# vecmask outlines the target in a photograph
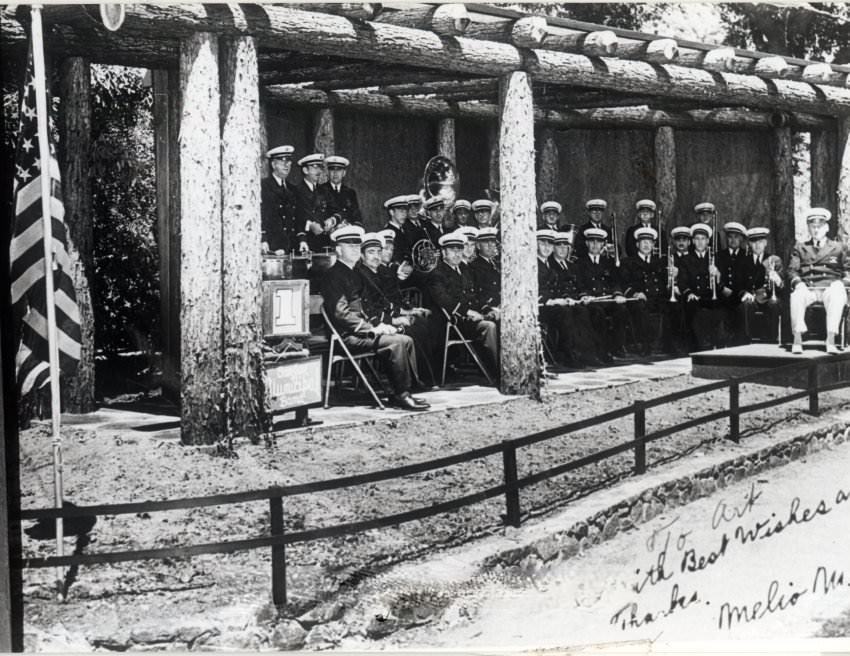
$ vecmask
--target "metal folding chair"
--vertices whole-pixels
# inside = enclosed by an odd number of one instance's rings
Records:
[[[360,379],[367,388],[379,409],[385,408],[375,390],[366,377],[358,363],[363,360],[377,380],[379,376],[372,363],[375,353],[371,352],[352,354],[329,318],[323,305],[320,310],[323,319],[330,333],[325,387],[324,408],[329,408],[329,396],[332,371],[335,364],[347,362],[351,364]],[[343,353],[334,353],[337,348]]]
[[[448,351],[451,346],[463,345],[467,350],[487,380],[490,385],[494,385],[494,381],[481,361],[472,344],[462,333],[458,327],[452,320],[451,315],[443,308],[441,308],[447,323],[446,322],[445,343],[442,367],[441,386],[445,385]],[[452,333],[456,334],[454,338],[450,337]]]

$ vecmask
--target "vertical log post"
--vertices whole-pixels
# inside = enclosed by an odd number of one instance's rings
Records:
[[[517,472],[516,453],[516,446],[510,441],[506,440],[502,442],[503,466],[505,486],[506,507],[505,524],[512,527],[519,528],[521,521],[521,517],[519,497],[519,489],[517,485],[518,476]]]
[[[819,416],[819,373],[817,363],[815,360],[808,368],[808,380],[807,384],[809,396],[809,414],[815,416]]]
[[[677,192],[675,130],[669,126],[664,126],[656,129],[654,136],[655,190],[655,200],[661,212],[662,228],[667,236],[659,235],[659,244],[666,244],[671,229],[675,226],[674,222],[676,214]],[[661,254],[666,257],[666,252]]]
[[[792,134],[790,127],[774,128],[772,149],[774,178],[773,191],[773,211],[772,218],[773,224],[769,226],[773,240],[773,252],[779,255],[786,263],[795,240],[793,165]]]
[[[178,143],[179,135],[180,97],[179,76],[177,70],[153,70],[152,74],[155,159],[155,175],[160,281],[161,350],[162,354],[161,366],[163,394],[172,400],[179,401],[180,379],[180,216],[179,151]]]
[[[439,119],[437,126],[437,136],[438,154],[449,159],[456,164],[456,145],[455,120],[452,118]]]
[[[530,78],[526,72],[514,72],[503,77],[501,83],[499,174],[501,183],[502,309],[500,332],[501,348],[501,392],[508,394],[523,394],[539,399],[541,374],[540,347],[540,335],[538,325],[537,261],[535,256],[536,202],[533,99]]]
[[[843,241],[845,247],[850,247],[850,116],[842,116],[837,119],[838,127],[837,133],[839,170],[838,177],[836,206],[837,214],[837,234],[839,239]]]
[[[267,115],[266,104],[261,99],[259,107],[260,134],[259,141],[258,163],[263,177],[269,175],[267,162],[265,154],[269,149],[268,142],[268,136]]]
[[[315,152],[320,152],[327,156],[335,154],[335,141],[334,114],[332,108],[321,108],[315,113],[314,120],[314,140]],[[327,170],[323,171],[320,180],[320,184],[328,181]]]
[[[634,439],[636,443],[635,448],[635,474],[640,475],[644,474],[646,470],[646,446],[645,442],[646,430],[646,409],[644,401],[635,401],[633,405],[634,411]]]
[[[498,121],[489,125],[488,132],[488,144],[490,153],[489,158],[489,175],[488,177],[490,190],[500,190],[500,142],[499,125]]]
[[[550,128],[542,128],[539,135],[539,162],[537,178],[538,184],[538,204],[550,200],[557,200],[559,177],[559,154],[554,130]]]
[[[250,37],[221,38],[221,107],[222,275],[224,319],[224,386],[227,434],[246,436],[254,443],[269,432],[271,424],[265,403],[264,365],[262,352],[261,299],[261,271],[260,180],[261,172],[256,154],[260,147],[260,122],[257,53],[254,39]]]
[[[185,444],[214,443],[223,436],[222,285],[221,192],[220,95],[217,37],[208,33],[195,33],[180,41],[181,118],[180,122],[181,288],[181,438]]]
[[[93,219],[92,184],[90,163],[91,149],[91,127],[92,115],[89,61],[80,57],[69,57],[63,63],[61,71],[62,126],[61,143],[63,192],[66,224],[68,228],[69,242],[68,252],[72,265],[72,275],[80,316],[81,340],[81,355],[75,376],[68,379],[61,391],[64,408],[71,412],[86,413],[94,410],[95,367],[94,320],[90,290],[90,283],[93,271]]]
[[[287,602],[286,568],[286,560],[285,545],[272,545],[271,552],[272,582],[272,594],[273,604],[280,610]],[[284,536],[284,519],[282,497],[274,497],[269,499],[270,507],[270,530],[273,537]]]
[[[837,227],[836,186],[838,182],[837,157],[836,141],[834,132],[825,130],[812,130],[810,134],[810,206],[827,208],[833,215],[830,225],[829,235],[837,235]]]
[[[729,439],[736,443],[740,442],[740,432],[739,391],[739,383],[731,383],[729,388],[730,416],[730,434]]]

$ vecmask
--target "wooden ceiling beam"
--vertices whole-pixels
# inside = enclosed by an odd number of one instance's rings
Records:
[[[390,24],[415,29],[431,31],[441,36],[449,37],[461,35],[465,33],[470,23],[470,18],[466,9],[465,5],[457,3],[437,4],[417,4],[411,3],[395,10],[386,8],[375,17],[375,22]]]
[[[693,129],[772,129],[776,123],[776,115],[771,112],[759,112],[738,108],[725,108],[679,112],[662,111],[643,106],[634,107],[563,110],[535,108],[535,120],[538,124],[565,128],[592,127],[610,127],[650,129],[664,125]],[[478,102],[450,102],[435,98],[403,98],[359,91],[324,92],[299,88],[270,86],[263,91],[263,97],[269,102],[286,106],[335,107],[385,114],[401,114],[436,118],[449,117],[494,121],[500,116],[498,103]],[[794,114],[791,118],[795,126],[802,129],[835,129],[835,120],[806,114]]]
[[[359,27],[341,16],[300,11],[277,5],[208,5],[175,3],[167,5],[128,4],[121,34],[164,37],[188,35],[198,31],[257,36],[260,45],[323,55],[351,57],[484,76],[500,76],[520,69],[542,82],[605,89],[622,92],[744,104],[770,111],[788,111],[837,115],[850,114],[850,89],[784,80],[765,80],[759,77],[724,73],[718,78],[716,73],[674,65],[654,66],[646,62],[610,58],[600,59],[542,49],[527,51],[510,45],[461,37],[441,39],[435,33],[371,21]],[[74,5],[59,6],[47,5],[44,10],[47,15],[61,15],[64,22],[91,20],[90,9]]]

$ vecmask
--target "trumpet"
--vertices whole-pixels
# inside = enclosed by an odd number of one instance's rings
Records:
[[[770,274],[777,271],[777,263],[781,266],[781,259],[775,255],[770,255],[762,262],[765,269],[767,280],[768,289],[770,290],[770,297],[774,302],[776,299],[776,285]]]
[[[672,250],[672,245],[668,243],[667,255],[668,265],[668,285],[670,289],[670,295],[669,302],[673,303],[677,302],[675,295],[675,277],[673,272],[674,266],[674,258]]]

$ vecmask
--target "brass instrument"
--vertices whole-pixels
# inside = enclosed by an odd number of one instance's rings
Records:
[[[612,223],[611,227],[614,253],[615,266],[619,268],[620,264],[617,231],[616,226],[616,216],[612,211]]]
[[[668,285],[670,289],[670,295],[669,302],[673,303],[677,302],[675,295],[675,277],[673,271],[675,264],[674,256],[672,250],[672,245],[668,242],[667,256],[668,264]]]
[[[653,245],[652,255],[659,258],[661,257],[662,239],[662,230],[661,219],[662,211],[659,205],[657,209],[656,218],[657,231],[658,239],[657,237],[654,247]]]
[[[454,163],[446,157],[438,155],[430,159],[426,164],[423,175],[422,190],[419,195],[425,200],[437,196],[443,198],[447,207],[451,207],[457,198],[459,186],[459,177]],[[424,273],[432,271],[437,265],[441,258],[439,249],[428,239],[421,239],[414,244],[411,250],[412,265],[415,270]]]
[[[770,290],[770,297],[774,302],[776,299],[776,286],[770,275],[771,273],[776,272],[778,273],[781,269],[782,264],[781,259],[776,255],[770,255],[762,262],[765,269],[767,280],[768,289]]]

